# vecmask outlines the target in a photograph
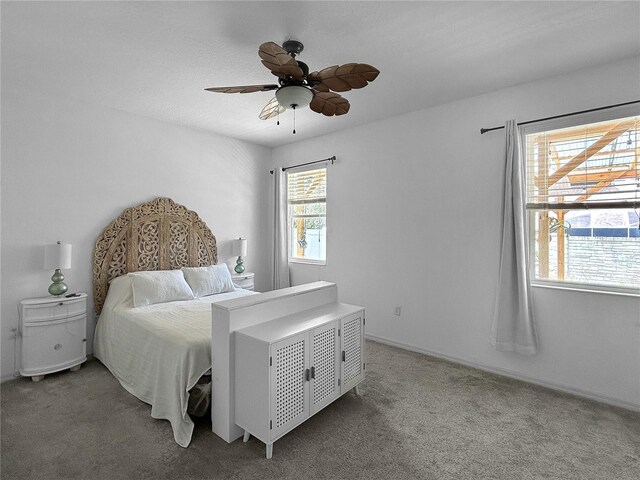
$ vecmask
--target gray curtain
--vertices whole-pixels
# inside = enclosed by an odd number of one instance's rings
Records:
[[[510,120],[505,124],[506,138],[506,158],[502,226],[502,237],[499,270],[491,336],[491,341],[497,350],[515,352],[521,354],[535,354],[537,350],[537,340],[531,292],[527,235],[527,219],[525,201],[524,161],[521,154],[521,144],[519,131],[515,120]]]
[[[272,182],[273,186],[274,212],[274,229],[273,276],[272,281],[274,290],[289,287],[290,283],[288,259],[287,232],[287,220],[286,173],[281,170],[283,169],[279,167],[274,169]]]

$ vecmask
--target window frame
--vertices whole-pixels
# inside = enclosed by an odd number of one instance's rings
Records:
[[[290,214],[290,210],[288,190],[289,184],[289,174],[302,173],[308,171],[325,169],[325,195],[324,199],[325,207],[325,228],[328,233],[328,217],[327,213],[328,205],[328,184],[329,170],[328,163],[317,163],[299,167],[289,168],[285,171],[286,185],[287,222],[287,254],[288,262],[292,263],[314,265],[325,266],[327,263],[327,255],[328,237],[325,241],[325,256],[324,260],[320,259],[308,259],[292,256],[290,235],[292,218]]]
[[[538,210],[526,208],[527,194],[527,154],[526,143],[527,135],[553,130],[573,127],[640,115],[640,108],[636,105],[628,105],[619,107],[538,122],[519,126],[520,140],[524,176],[523,203],[525,204],[526,224],[528,229],[526,233],[527,243],[529,278],[532,286],[610,294],[627,295],[640,297],[640,288],[627,287],[603,284],[592,282],[582,282],[536,278],[535,245],[535,214]]]

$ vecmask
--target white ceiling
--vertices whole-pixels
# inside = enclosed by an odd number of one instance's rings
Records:
[[[634,55],[640,55],[640,2],[534,2],[305,2],[2,2],[2,82],[54,95],[64,96],[269,146],[277,146],[418,109]],[[293,136],[291,111],[281,116],[281,125],[257,119],[262,107],[272,98],[273,92],[225,95],[203,91],[206,87],[275,83],[275,78],[259,61],[256,48],[266,40],[281,43],[289,37],[303,42],[306,50],[298,57],[316,71],[331,65],[353,62],[370,63],[382,71],[377,80],[365,88],[344,93],[352,105],[349,114],[339,117],[325,117],[306,109],[296,112],[297,134]]]

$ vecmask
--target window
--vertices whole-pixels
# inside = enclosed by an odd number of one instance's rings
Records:
[[[640,169],[639,165],[640,145],[639,139],[640,119],[635,108],[635,116],[607,113],[609,119],[602,121],[602,112],[595,123],[592,117],[582,117],[576,125],[576,117],[523,129],[526,156],[527,202],[530,229],[531,279],[540,283],[559,283],[600,288],[606,290],[636,291],[640,286],[640,230],[638,214],[640,210]]]
[[[288,235],[289,255],[289,260],[295,262],[326,264],[326,167],[309,170],[287,172]]]

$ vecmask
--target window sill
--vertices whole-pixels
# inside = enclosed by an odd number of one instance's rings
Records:
[[[640,298],[640,290],[631,288],[597,286],[595,285],[584,285],[573,283],[569,283],[543,282],[539,280],[532,282],[532,287],[581,292],[601,294],[616,295]]]
[[[327,261],[319,260],[303,259],[297,258],[290,258],[288,259],[289,263],[304,264],[312,265],[325,266]]]

